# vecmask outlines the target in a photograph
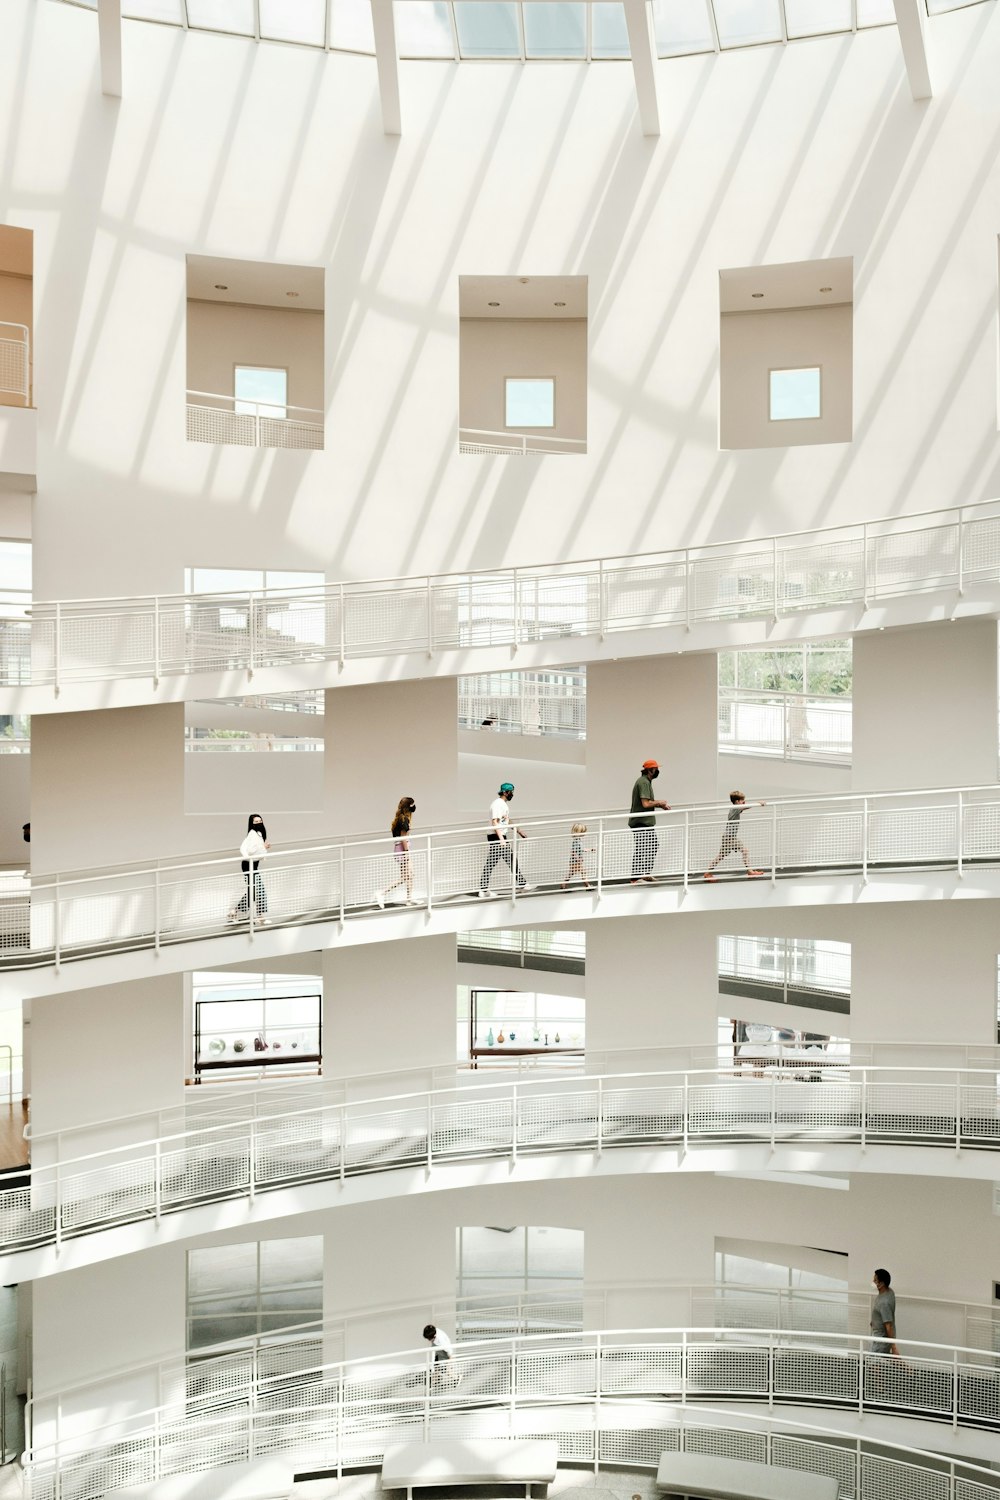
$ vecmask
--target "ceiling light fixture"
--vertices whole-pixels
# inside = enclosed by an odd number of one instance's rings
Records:
[[[755,299],[760,299],[764,297],[764,292],[755,292],[750,295]]]
[[[832,287],[826,286],[819,289],[821,293],[832,293]]]
[[[501,304],[497,301],[492,301],[488,303],[488,306],[493,307],[499,307]]]
[[[564,307],[567,305],[565,301],[556,301],[554,304],[555,307],[560,308]]]
[[[525,285],[529,284],[529,278],[522,277],[519,278],[521,285]]]
[[[223,284],[214,284],[214,289],[222,291],[228,290],[228,286]]]
[[[298,298],[300,294],[298,291],[286,291],[286,297],[293,298]]]

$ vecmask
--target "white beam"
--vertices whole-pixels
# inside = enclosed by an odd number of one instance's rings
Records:
[[[645,136],[660,136],[660,126],[656,84],[656,62],[651,29],[651,20],[647,0],[623,0],[642,131]]]
[[[394,23],[393,0],[371,0],[375,49],[384,131],[387,135],[401,135],[401,115],[398,60]]]
[[[98,19],[102,94],[120,98],[122,94],[122,33],[121,0],[98,0]]]
[[[906,71],[913,100],[929,99],[933,92],[931,83],[926,34],[926,20],[924,0],[894,0],[894,7]]]

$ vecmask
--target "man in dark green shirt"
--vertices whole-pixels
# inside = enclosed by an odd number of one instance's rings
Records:
[[[652,784],[659,774],[658,764],[655,760],[644,761],[640,773],[633,786],[629,825],[633,831],[634,845],[631,884],[653,883],[652,871],[658,848],[658,841],[655,829],[655,813],[656,809],[669,810],[669,803],[654,798]]]

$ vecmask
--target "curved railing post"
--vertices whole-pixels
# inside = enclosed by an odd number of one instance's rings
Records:
[[[426,653],[429,658],[433,656],[434,648],[433,619],[433,593],[431,576],[427,576],[426,580],[425,595],[426,629],[427,642],[426,647]]]
[[[607,621],[606,598],[606,583],[603,557],[598,564],[598,641],[603,642],[605,638]]]
[[[61,686],[62,640],[62,625],[61,602],[56,600],[55,607],[53,652],[54,696],[59,697]]]
[[[248,661],[247,674],[248,678],[253,678],[258,657],[257,641],[258,632],[256,603],[254,594],[251,590],[248,595]]]
[[[517,1163],[518,1131],[518,1085],[514,1082],[511,1086],[511,1164],[513,1168]]]
[[[863,822],[862,833],[862,880],[866,885],[868,881],[868,873],[870,838],[869,824],[870,816],[869,798],[865,796],[862,800],[863,804],[862,811]]]
[[[960,790],[957,794],[957,875],[960,880],[964,875],[964,815],[965,807],[963,794]]]
[[[346,612],[345,589],[343,582],[338,584],[338,597],[339,619],[338,660],[339,668],[343,671],[346,661]]]
[[[603,1154],[603,1078],[599,1077],[597,1081],[596,1135],[596,1151],[599,1158]]]
[[[249,1206],[253,1206],[255,1200],[256,1186],[256,1175],[257,1125],[256,1119],[252,1117],[249,1122],[248,1143],[248,1192]]]
[[[161,637],[160,614],[160,600],[159,595],[155,595],[153,601],[153,686],[158,687],[161,671]]]

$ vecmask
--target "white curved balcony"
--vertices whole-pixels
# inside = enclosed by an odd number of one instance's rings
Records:
[[[250,1382],[228,1409],[191,1413],[184,1399],[37,1448],[26,1455],[33,1500],[94,1500],[124,1486],[281,1452],[291,1457],[299,1474],[379,1464],[386,1445],[411,1437],[525,1436],[542,1432],[559,1439],[561,1461],[656,1464],[662,1450],[680,1446],[676,1406],[728,1401],[786,1407],[844,1409],[859,1421],[867,1414],[888,1413],[978,1429],[1000,1426],[1000,1374],[995,1356],[945,1345],[908,1343],[902,1360],[869,1353],[870,1340],[846,1335],[690,1328],[610,1331],[541,1336],[459,1346],[443,1378],[434,1379],[432,1351],[419,1350],[333,1363]],[[919,1482],[903,1463],[891,1483],[862,1438],[841,1434],[824,1470],[841,1478],[843,1494],[880,1500],[912,1500],[915,1493],[936,1500],[993,1500],[1000,1491],[998,1476],[958,1460],[911,1450],[911,1467],[934,1470],[937,1483]],[[748,1418],[727,1414],[727,1426],[744,1424]],[[768,1442],[772,1463],[776,1458],[777,1431]],[[788,1424],[767,1415],[750,1422]]]
[[[1000,787],[783,799],[747,813],[740,832],[764,878],[748,887],[739,858],[731,854],[718,868],[716,882],[704,884],[705,869],[719,852],[728,806],[700,805],[659,814],[650,885],[634,884],[638,843],[625,813],[588,814],[590,889],[561,890],[569,864],[570,818],[525,820],[526,840],[514,840],[528,888],[519,890],[510,867],[501,861],[490,870],[490,902],[478,899],[488,865],[486,833],[479,823],[412,835],[411,850],[415,904],[423,910],[424,926],[412,909],[380,913],[376,898],[393,868],[391,837],[365,838],[274,850],[265,862],[266,926],[252,908],[240,927],[240,940],[280,938],[281,951],[315,948],[350,934],[353,941],[467,929],[473,925],[507,927],[516,919],[544,923],[647,910],[657,884],[692,909],[695,900],[725,904],[725,890],[758,891],[757,903],[783,883],[849,875],[871,884],[890,877],[898,884],[918,871],[952,872],[959,877],[1000,867]],[[230,855],[74,872],[32,880],[29,900],[13,898],[0,907],[0,971],[43,971],[97,958],[120,962],[122,955],[148,950],[159,954],[158,971],[223,963],[237,952],[234,926],[227,919],[243,892],[238,859]],[[106,983],[114,964],[89,981]],[[210,953],[195,950],[206,939]]]
[[[0,1254],[45,1247],[126,1225],[158,1226],[186,1210],[325,1182],[342,1191],[347,1181],[419,1167],[432,1187],[449,1185],[441,1169],[483,1161],[517,1166],[522,1158],[629,1150],[683,1152],[691,1170],[703,1148],[766,1147],[771,1158],[780,1144],[823,1158],[827,1149],[853,1147],[859,1169],[885,1170],[872,1148],[930,1148],[950,1171],[980,1156],[979,1171],[991,1176],[1000,1144],[1000,1078],[993,1068],[864,1065],[821,1058],[763,1078],[732,1067],[600,1074],[559,1079],[501,1081],[289,1108],[274,1098],[236,1119],[225,1114],[195,1128],[33,1167],[0,1194]],[[387,1177],[377,1191],[381,1197],[409,1189],[408,1182]],[[718,1170],[718,1150],[705,1155],[705,1170]]]
[[[25,1426],[30,1435],[37,1422],[56,1443],[71,1431],[75,1437],[99,1424],[113,1399],[122,1411],[143,1409],[154,1392],[161,1407],[182,1407],[190,1417],[243,1399],[279,1380],[309,1382],[317,1365],[342,1356],[345,1338],[373,1324],[413,1328],[428,1321],[454,1328],[457,1345],[588,1330],[599,1332],[621,1326],[611,1314],[625,1303],[677,1309],[680,1327],[806,1334],[820,1344],[828,1334],[870,1337],[871,1293],[786,1289],[722,1283],[691,1284],[662,1281],[591,1284],[571,1292],[551,1289],[376,1304],[308,1323],[200,1347],[196,1352],[110,1368],[47,1392],[33,1385]],[[899,1321],[908,1328],[939,1322],[961,1330],[959,1345],[963,1351],[1000,1356],[1000,1326],[995,1305],[898,1296]],[[943,1343],[921,1336],[917,1343]]]
[[[324,445],[323,413],[315,409],[250,400],[210,392],[188,391],[186,407],[186,434],[188,441],[249,447],[321,450]]]
[[[19,631],[17,675],[0,678],[4,712],[48,712],[98,707],[89,684],[117,684],[122,690],[99,704],[168,701],[182,697],[216,697],[510,667],[511,652],[521,652],[523,665],[575,666],[586,660],[760,642],[832,634],[996,611],[1000,569],[1000,501],[900,518],[645,554],[441,575],[336,583],[313,589],[37,602],[30,623],[9,621],[5,631]]]

